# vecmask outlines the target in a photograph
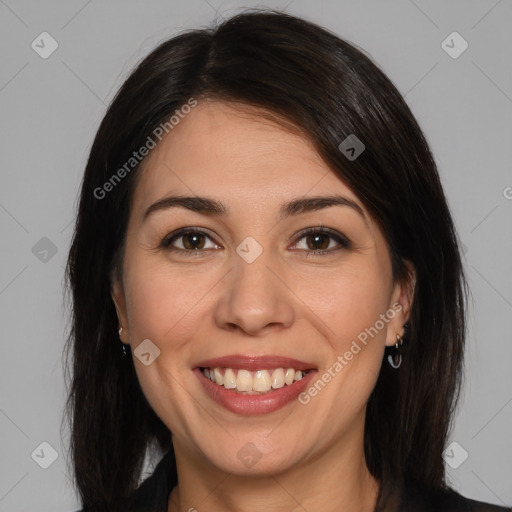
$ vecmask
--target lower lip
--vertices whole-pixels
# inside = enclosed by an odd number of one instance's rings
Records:
[[[261,395],[253,395],[241,394],[226,388],[215,383],[205,377],[201,369],[195,367],[194,372],[203,386],[208,395],[219,404],[223,406],[228,410],[235,413],[245,415],[257,415],[270,413],[279,409],[296,399],[301,392],[306,388],[316,372],[316,370],[309,371],[301,380],[297,381],[290,385],[285,385],[281,388],[269,392]]]

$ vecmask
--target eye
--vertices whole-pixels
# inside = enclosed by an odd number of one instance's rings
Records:
[[[332,230],[321,227],[310,228],[302,232],[299,236],[298,241],[293,247],[294,249],[305,250],[310,255],[324,255],[340,249],[349,248],[350,244],[349,240],[342,234]]]
[[[161,246],[167,250],[188,253],[195,253],[210,249],[220,248],[219,247],[206,232],[195,228],[188,228],[186,229],[182,229],[168,236],[162,241]]]

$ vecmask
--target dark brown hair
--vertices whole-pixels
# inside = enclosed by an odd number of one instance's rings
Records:
[[[396,371],[384,364],[368,403],[365,430],[365,452],[369,470],[386,485],[407,479],[431,489],[446,487],[442,455],[460,390],[465,334],[466,287],[456,233],[431,152],[413,115],[394,85],[364,53],[325,29],[297,17],[273,11],[247,11],[213,28],[189,31],[165,41],[140,62],[118,91],[98,129],[83,177],[78,213],[66,271],[72,298],[72,316],[66,355],[72,350],[72,377],[66,411],[71,427],[70,449],[76,485],[85,510],[121,510],[138,484],[147,448],[154,444],[164,453],[172,448],[170,431],[152,410],[142,392],[130,357],[123,359],[117,332],[118,322],[110,291],[112,271],[119,267],[138,165],[101,198],[95,194],[164,121],[189,100],[215,99],[253,106],[287,121],[307,135],[325,162],[358,196],[382,230],[389,246],[395,280],[407,280],[406,260],[416,269],[416,284],[402,366]],[[357,159],[349,161],[337,146],[352,133],[367,147]]]

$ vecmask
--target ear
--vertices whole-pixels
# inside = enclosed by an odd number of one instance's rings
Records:
[[[116,309],[119,325],[123,329],[120,337],[122,342],[128,343],[129,337],[128,325],[126,309],[126,302],[124,293],[124,289],[122,281],[119,277],[114,277],[111,282],[111,295]]]
[[[411,262],[405,261],[407,269],[407,276],[401,281],[395,283],[392,293],[388,311],[394,311],[394,315],[386,314],[390,319],[388,323],[386,342],[386,346],[394,346],[397,341],[397,335],[403,337],[405,331],[404,324],[408,322],[410,316],[416,281],[416,272]]]

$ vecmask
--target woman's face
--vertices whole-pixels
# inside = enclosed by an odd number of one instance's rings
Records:
[[[321,458],[325,463],[361,453],[366,403],[379,375],[385,345],[394,345],[408,317],[410,292],[393,282],[389,250],[382,234],[357,196],[328,168],[305,138],[292,134],[276,124],[224,103],[211,101],[199,103],[147,157],[134,194],[127,233],[122,281],[114,282],[113,293],[125,342],[130,343],[140,384],[152,408],[172,432],[176,452],[207,467],[244,475],[283,470]],[[206,377],[204,367],[212,370],[213,382]]]

